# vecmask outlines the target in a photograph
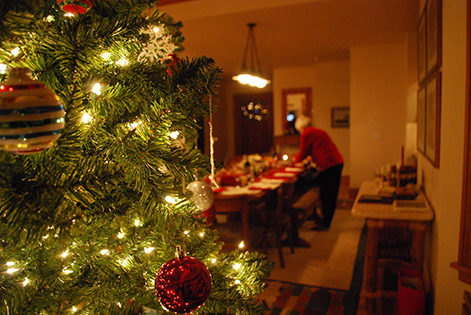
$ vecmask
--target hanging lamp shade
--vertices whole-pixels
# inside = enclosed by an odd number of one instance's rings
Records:
[[[261,71],[260,63],[255,42],[254,34],[253,30],[256,24],[254,23],[250,23],[246,25],[250,28],[249,29],[243,59],[241,69],[239,75],[233,77],[233,81],[234,80],[244,85],[248,85],[260,88],[264,88],[270,81],[263,78]]]

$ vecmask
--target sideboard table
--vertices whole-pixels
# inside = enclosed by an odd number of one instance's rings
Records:
[[[434,212],[421,192],[416,198],[415,201],[423,201],[426,205],[425,209],[416,210],[397,210],[393,203],[387,201],[383,203],[375,201],[375,196],[381,197],[381,192],[377,192],[374,181],[362,183],[351,211],[353,216],[366,218],[367,228],[367,239],[362,293],[365,298],[365,304],[368,314],[381,314],[383,309],[383,299],[395,299],[397,293],[385,280],[385,270],[396,270],[401,267],[423,270],[425,230],[428,222],[434,219]],[[364,202],[362,196],[374,197],[369,201]]]

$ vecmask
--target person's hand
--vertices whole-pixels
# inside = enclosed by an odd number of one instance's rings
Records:
[[[302,160],[302,163],[306,165],[307,164],[309,164],[312,160],[313,159],[309,156],[307,157],[306,158]]]

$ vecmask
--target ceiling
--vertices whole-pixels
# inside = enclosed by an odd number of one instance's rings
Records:
[[[179,56],[197,57],[202,55],[214,58],[215,62],[223,71],[225,75],[234,76],[241,66],[248,30],[247,23],[256,23],[254,30],[256,43],[262,71],[270,76],[274,68],[280,68],[312,65],[319,61],[348,59],[350,47],[357,45],[379,44],[383,42],[391,42],[402,33],[415,30],[418,22],[420,0],[173,0],[162,0],[159,7],[163,11],[183,23],[182,32],[185,38],[184,45],[185,49]]]

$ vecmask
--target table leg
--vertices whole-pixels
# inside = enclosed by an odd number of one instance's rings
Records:
[[[415,222],[411,224],[412,236],[412,262],[413,266],[417,269],[422,270],[423,266],[424,256],[424,244],[425,236],[426,222]]]

